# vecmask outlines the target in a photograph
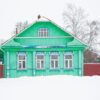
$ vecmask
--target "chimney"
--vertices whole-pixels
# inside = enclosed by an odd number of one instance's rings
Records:
[[[16,27],[16,34],[18,34],[18,29]]]
[[[40,15],[37,16],[38,20],[42,17]]]

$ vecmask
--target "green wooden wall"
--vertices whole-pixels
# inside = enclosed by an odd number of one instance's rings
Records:
[[[57,75],[61,74],[76,75],[80,76],[83,75],[83,51],[82,49],[78,50],[73,50],[71,49],[70,51],[66,49],[60,49],[58,50],[59,54],[59,69],[54,69],[56,70],[50,69],[50,55],[51,51],[56,51],[53,49],[40,49],[42,50],[37,49],[33,50],[33,49],[28,50],[30,49],[25,50],[27,57],[27,62],[26,60],[27,64],[26,62],[27,69],[25,70],[20,70],[18,69],[18,65],[17,60],[18,62],[17,55],[19,51],[24,51],[19,49],[18,51],[11,49],[11,50],[6,52],[5,55],[5,65],[4,63],[5,69],[5,77],[12,77],[27,76],[31,76],[46,75]],[[44,51],[45,57],[45,69],[41,70],[36,69],[36,61],[35,59],[36,51]],[[64,66],[64,53],[66,52],[72,52],[73,54],[73,68],[71,69],[65,69]],[[7,72],[9,73],[7,76]],[[6,68],[7,67],[9,68]]]

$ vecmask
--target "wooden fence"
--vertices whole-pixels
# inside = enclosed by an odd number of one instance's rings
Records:
[[[0,78],[3,78],[4,77],[4,73],[2,72],[4,72],[4,68],[3,65],[0,65]]]
[[[85,63],[84,66],[84,76],[91,76],[96,75],[100,75],[100,63]]]
[[[91,76],[96,75],[100,75],[100,63],[85,63],[84,66],[84,76]],[[1,63],[0,65],[0,78],[3,78],[4,76],[4,67]]]

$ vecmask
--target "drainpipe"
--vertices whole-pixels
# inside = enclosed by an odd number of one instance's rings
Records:
[[[16,36],[18,33],[18,29],[16,27]]]

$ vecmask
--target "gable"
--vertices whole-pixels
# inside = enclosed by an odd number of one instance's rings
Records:
[[[84,46],[82,47],[86,46],[85,44],[80,41],[72,35],[65,31],[54,23],[50,21],[40,21],[36,22],[29,27],[25,30],[18,34],[13,38],[5,44],[4,43],[3,47],[7,47],[12,46],[10,47],[16,46],[20,47],[27,46],[56,46],[60,45],[59,46],[63,45],[68,46],[76,46],[74,45],[80,46]],[[48,30],[48,36],[46,37],[39,37],[38,34],[38,30],[41,28],[47,28]]]
[[[40,21],[35,23],[25,31],[18,35],[17,37],[38,37],[38,30],[41,28],[47,28],[49,33],[48,36],[72,36],[66,32],[65,32],[53,24],[49,21],[44,22]]]

